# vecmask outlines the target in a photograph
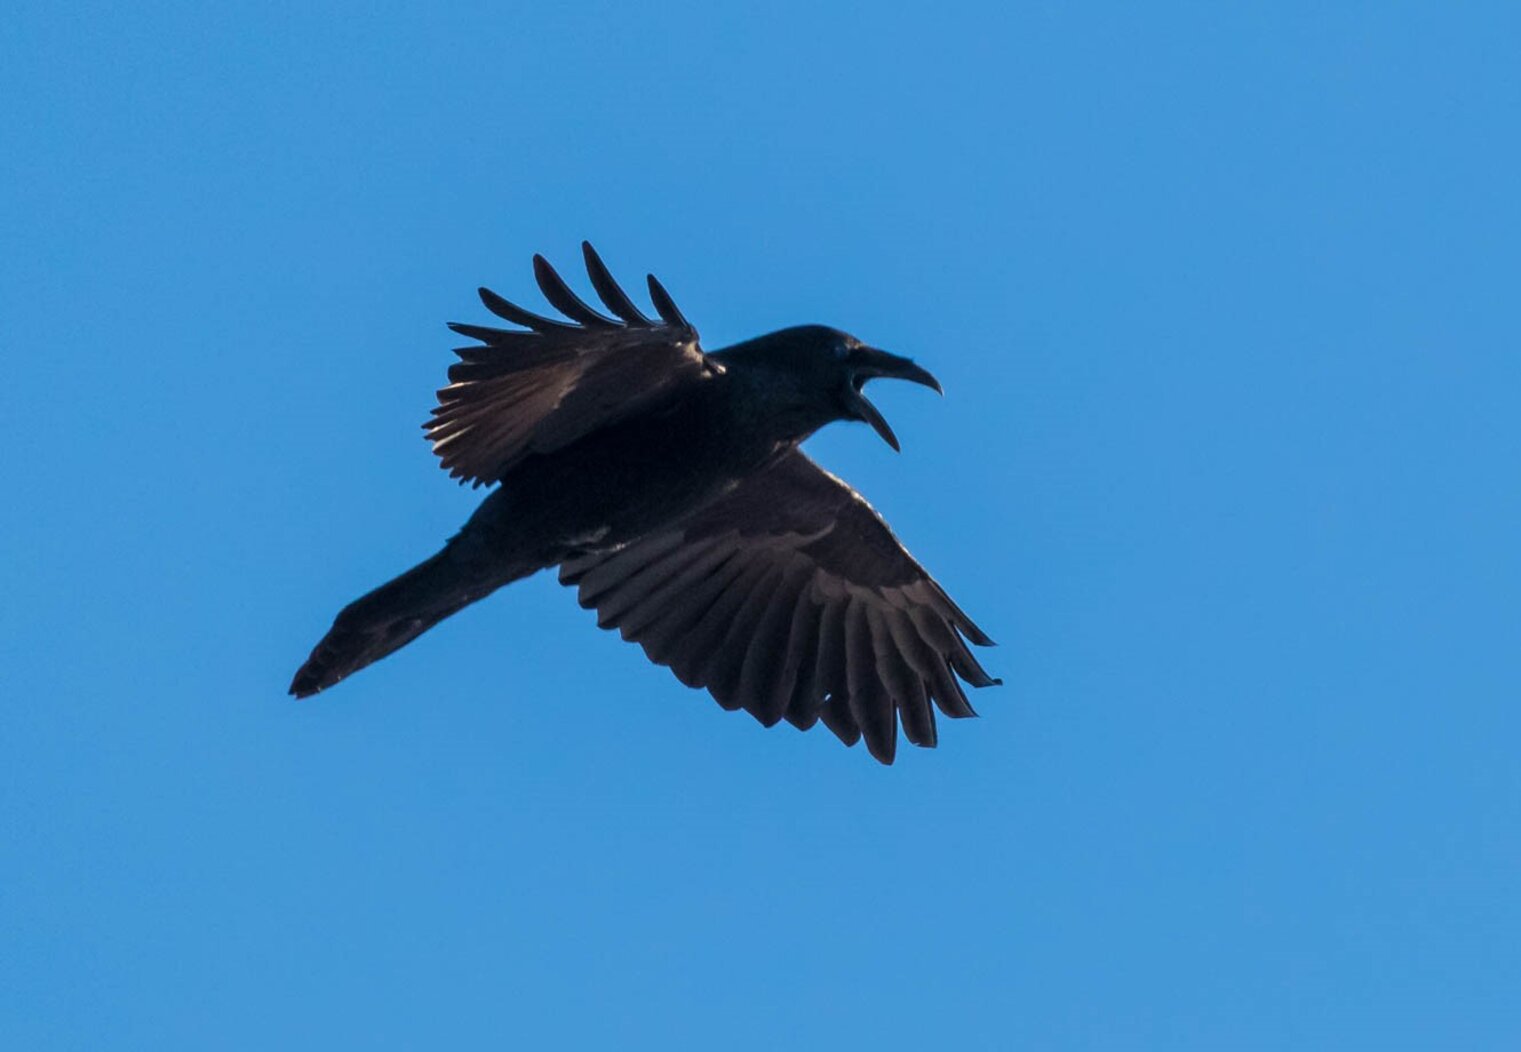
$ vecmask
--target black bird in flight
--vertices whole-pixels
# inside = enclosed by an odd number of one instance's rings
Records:
[[[797,448],[815,430],[837,419],[866,421],[896,451],[899,441],[861,388],[876,377],[902,379],[941,390],[933,376],[912,361],[865,345],[845,332],[817,325],[789,328],[710,353],[653,274],[647,281],[659,321],[646,318],[614,280],[590,244],[582,245],[589,278],[611,318],[581,300],[540,255],[532,260],[539,288],[566,321],[533,314],[482,287],[485,308],[519,329],[451,323],[450,328],[478,344],[459,349],[425,433],[451,476],[495,488],[441,552],[345,607],[292,681],[290,693],[309,697],[407,644],[436,623],[512,581],[558,564],[561,583],[577,587],[580,603],[691,687],[705,687],[726,710],[744,709],[768,727],[784,718],[803,730],[820,720],[848,746],[865,737],[870,754],[885,764],[894,759],[897,722],[916,746],[936,745],[935,707],[951,718],[975,716],[957,677],[978,688],[994,684],[966,645],[992,642],[909,554],[864,498]]]

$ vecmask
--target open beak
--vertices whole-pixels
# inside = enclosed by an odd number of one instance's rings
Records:
[[[867,380],[878,378],[901,379],[920,384],[943,394],[942,386],[929,372],[908,359],[872,347],[859,347],[849,353],[847,360],[853,373],[845,397],[847,408],[855,417],[868,423],[895,452],[900,450],[898,439],[879,411],[860,391]]]

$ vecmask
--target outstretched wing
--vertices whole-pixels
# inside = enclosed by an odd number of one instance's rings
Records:
[[[647,283],[660,321],[648,319],[619,287],[589,243],[583,242],[583,253],[593,287],[612,317],[608,317],[581,301],[541,255],[533,257],[535,276],[544,296],[569,321],[556,320],[527,311],[483,287],[478,292],[488,311],[523,328],[516,331],[450,322],[450,328],[481,343],[455,351],[462,360],[448,370],[450,384],[438,391],[439,404],[423,428],[449,474],[478,486],[496,481],[528,454],[553,451],[629,415],[651,408],[686,385],[723,370],[702,353],[696,333],[652,274]]]
[[[658,531],[614,552],[581,555],[562,563],[560,581],[578,587],[580,605],[598,610],[598,624],[642,645],[651,660],[670,667],[686,685],[706,687],[725,709],[745,709],[768,727],[785,718],[803,730],[820,719],[849,746],[864,736],[871,754],[885,764],[894,758],[897,722],[915,745],[934,746],[937,738],[932,702],[949,718],[974,716],[957,677],[977,687],[995,684],[966,646],[992,643],[902,546],[885,523],[857,492],[797,450],[666,531]]]

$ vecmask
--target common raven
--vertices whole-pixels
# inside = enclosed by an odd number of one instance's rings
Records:
[[[446,617],[509,583],[553,565],[605,628],[616,628],[690,687],[705,687],[726,710],[744,709],[768,727],[784,718],[803,730],[821,719],[848,746],[865,737],[870,754],[885,764],[894,760],[897,721],[916,746],[937,744],[933,704],[950,718],[974,716],[957,677],[977,687],[995,684],[966,646],[992,643],[911,556],[861,495],[798,450],[799,443],[831,420],[865,420],[896,451],[899,441],[861,389],[872,378],[898,378],[941,390],[936,378],[912,361],[865,345],[845,332],[817,325],[789,328],[710,353],[653,274],[647,280],[659,321],[646,317],[618,285],[588,242],[582,246],[589,277],[610,318],[579,298],[541,255],[532,264],[545,299],[569,320],[541,317],[480,288],[484,306],[517,330],[451,323],[450,329],[478,343],[459,350],[425,433],[449,474],[477,485],[499,484],[438,554],[345,607],[290,684],[295,697],[313,695],[401,647]]]

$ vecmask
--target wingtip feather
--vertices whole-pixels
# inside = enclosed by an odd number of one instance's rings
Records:
[[[612,313],[629,325],[647,327],[653,324],[633,303],[613,277],[600,256],[588,241],[582,241],[584,259],[589,277],[598,296]]]
[[[652,272],[647,277],[647,282],[652,300],[660,317],[669,324],[681,328],[690,329],[691,327],[667,291]]]

